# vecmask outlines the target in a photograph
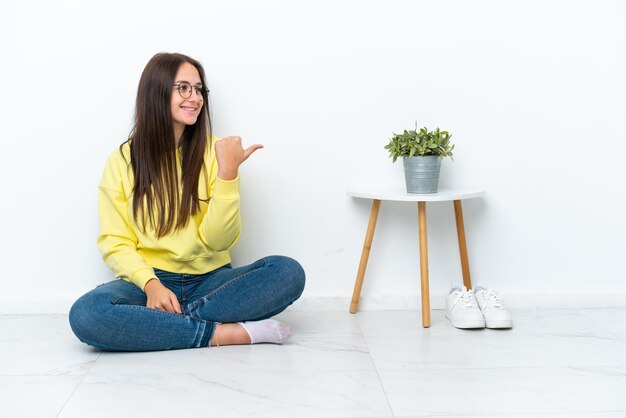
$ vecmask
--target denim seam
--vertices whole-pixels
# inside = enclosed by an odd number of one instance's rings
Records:
[[[215,325],[213,321],[202,320],[203,326],[202,330],[196,335],[194,342],[194,347],[206,347],[210,345],[210,340],[215,330]],[[208,327],[208,332],[207,330]]]
[[[206,328],[206,322],[202,322],[201,324],[196,331],[192,344],[192,347],[199,347],[199,338],[198,338],[200,335],[200,340]]]
[[[231,285],[238,281],[242,278],[246,277],[247,275],[267,266],[268,264],[265,258],[262,259],[264,265],[249,271],[241,275],[235,277],[226,283],[206,295],[192,305],[187,308],[191,313],[191,311],[197,309],[197,307],[207,302],[216,295],[218,294]]]
[[[118,301],[123,299],[128,301],[144,303],[144,301],[142,300],[141,300],[122,296],[111,299],[111,304],[116,305],[127,305],[125,304],[119,304],[117,303]]]
[[[177,317],[185,317],[185,315],[178,314],[151,308],[149,308],[146,306],[133,305],[123,304],[112,304],[115,306],[119,306],[126,307],[134,309],[149,309],[160,313],[169,315],[173,315]],[[192,318],[195,319],[197,318]]]

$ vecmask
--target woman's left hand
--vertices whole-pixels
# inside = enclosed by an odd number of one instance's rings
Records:
[[[255,144],[243,150],[241,137],[237,136],[228,136],[216,142],[215,146],[215,150],[218,167],[218,177],[223,180],[232,180],[236,178],[238,174],[238,169],[241,164],[248,159],[251,154],[264,146],[260,144]]]

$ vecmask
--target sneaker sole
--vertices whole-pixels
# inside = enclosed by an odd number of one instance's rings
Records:
[[[512,320],[505,320],[503,321],[490,321],[486,322],[485,327],[491,329],[508,329],[513,327],[513,323]]]
[[[446,317],[455,328],[464,329],[478,329],[485,328],[485,323],[486,322],[477,320],[469,321],[455,321],[450,318],[451,317],[446,316]]]

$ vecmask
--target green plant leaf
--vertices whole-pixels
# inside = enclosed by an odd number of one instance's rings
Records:
[[[448,131],[441,131],[439,127],[432,131],[428,131],[427,127],[418,128],[417,121],[415,121],[415,130],[403,130],[401,134],[392,133],[392,136],[385,148],[394,162],[400,157],[434,155],[442,158],[448,156],[452,158],[452,151],[454,147],[449,141],[451,136]]]

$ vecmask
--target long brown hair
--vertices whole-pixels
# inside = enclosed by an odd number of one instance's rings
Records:
[[[129,142],[132,168],[134,175],[133,200],[133,215],[138,224],[140,213],[143,231],[148,223],[159,238],[184,227],[193,215],[199,210],[200,200],[198,196],[199,175],[203,167],[205,151],[212,132],[207,92],[203,88],[202,95],[204,102],[200,114],[195,124],[186,126],[179,144],[182,157],[182,190],[179,190],[176,162],[176,150],[171,109],[171,99],[176,74],[182,63],[189,63],[197,69],[203,86],[206,86],[204,69],[199,62],[185,55],[176,53],[157,53],[147,64],[140,79],[137,94],[134,125],[127,141],[120,145],[120,152],[125,143]]]

